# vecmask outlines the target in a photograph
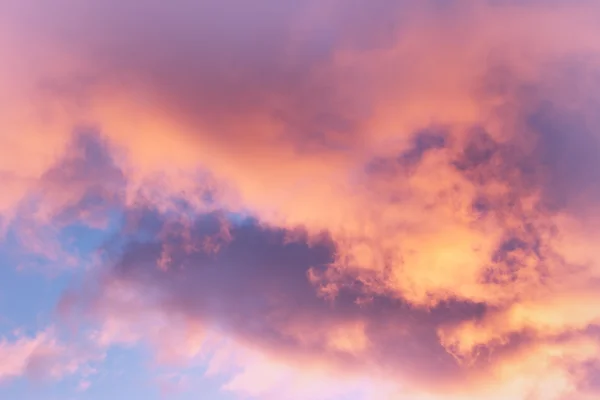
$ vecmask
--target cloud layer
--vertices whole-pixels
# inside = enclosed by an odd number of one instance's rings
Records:
[[[214,331],[286,368],[303,372],[321,368],[332,376],[367,377],[391,383],[390,398],[443,398],[586,399],[597,395],[599,261],[596,250],[600,188],[598,97],[599,77],[598,5],[587,1],[442,2],[364,1],[224,1],[72,2],[63,0],[49,4],[8,1],[2,24],[2,58],[10,60],[0,79],[3,84],[0,172],[6,188],[0,197],[2,228],[18,236],[24,251],[63,260],[67,251],[57,239],[39,234],[41,227],[58,231],[74,221],[99,229],[112,228],[111,239],[100,246],[86,283],[66,294],[60,308],[64,319],[94,324],[99,330],[93,341],[102,348],[119,343],[148,342],[163,362],[194,358]],[[253,393],[258,397],[275,394],[267,389]]]

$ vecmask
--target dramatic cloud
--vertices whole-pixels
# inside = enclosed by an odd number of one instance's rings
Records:
[[[445,1],[337,0],[185,1],[59,1],[8,1],[0,18],[2,58],[10,60],[0,79],[6,90],[0,97],[0,175],[6,183],[0,201],[3,233],[17,237],[23,251],[78,264],[61,242],[60,232],[71,223],[112,231],[94,256],[96,265],[80,288],[75,285],[59,305],[66,322],[95,325],[94,344],[103,349],[113,345],[148,343],[164,364],[195,359],[216,334],[265,359],[263,373],[233,380],[230,386],[254,397],[283,396],[286,378],[270,380],[275,370],[286,368],[318,386],[315,371],[322,371],[344,387],[344,377],[370,378],[364,397],[385,396],[368,390],[389,383],[389,398],[587,399],[597,395],[599,258],[596,249],[600,207],[600,79],[600,7],[591,1]]]

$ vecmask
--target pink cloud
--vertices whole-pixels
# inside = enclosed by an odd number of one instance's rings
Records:
[[[85,370],[89,362],[96,360],[98,355],[88,349],[65,343],[58,338],[53,328],[49,328],[43,331],[38,332],[33,336],[28,336],[18,332],[13,340],[5,338],[0,339],[0,356],[3,361],[0,370],[0,380],[5,381],[21,377],[25,377],[36,380],[59,380],[67,376],[78,374]]]
[[[98,346],[144,343],[155,349],[160,363],[191,362],[201,355],[208,331],[218,331],[265,357],[260,369],[239,373],[229,387],[256,396],[272,396],[287,387],[315,388],[303,396],[314,397],[325,387],[312,371],[334,376],[381,375],[384,380],[401,382],[413,395],[464,398],[583,398],[594,391],[597,332],[599,315],[595,308],[599,263],[596,251],[600,187],[598,99],[598,7],[591,2],[442,2],[354,1],[242,2],[198,2],[117,1],[40,4],[10,1],[0,23],[8,33],[0,55],[10,61],[0,80],[8,88],[1,98],[0,171],[8,187],[0,200],[3,224],[17,224],[26,250],[56,257],[61,251],[53,230],[66,220],[100,225],[111,207],[122,209],[127,223],[104,249],[105,264],[89,275],[90,284],[64,303],[65,313],[99,325],[92,338]],[[97,127],[98,136],[71,135],[81,125]],[[228,220],[230,212],[253,216],[243,224]],[[16,354],[29,351],[33,339],[15,343]],[[55,353],[34,358],[33,367]],[[40,202],[27,209],[32,197]]]

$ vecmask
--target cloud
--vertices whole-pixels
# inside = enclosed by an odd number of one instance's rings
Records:
[[[108,229],[112,213],[123,204],[125,196],[125,181],[121,169],[116,165],[109,147],[98,134],[83,130],[77,130],[72,136],[72,140],[43,174],[29,185],[26,191],[6,216],[3,238],[3,252],[9,256],[9,260],[20,268],[35,266],[56,272],[62,270],[93,264],[93,255],[83,253],[79,250],[77,241],[85,242],[85,238],[75,238],[70,229],[79,228],[87,233]]]
[[[319,295],[310,278],[317,271],[325,271],[335,258],[336,246],[328,236],[311,237],[301,230],[291,231],[262,225],[251,219],[233,225],[217,213],[200,216],[191,221],[177,217],[172,218],[148,208],[143,213],[131,235],[118,234],[117,254],[110,257],[117,260],[102,278],[69,299],[62,310],[68,316],[85,303],[84,313],[102,325],[102,344],[145,341],[154,347],[161,362],[189,362],[200,355],[207,342],[207,332],[221,332],[248,347],[259,350],[277,363],[283,362],[301,370],[324,369],[359,376],[366,374],[383,379],[400,379],[402,392],[418,392],[463,391],[465,384],[486,387],[489,377],[498,375],[497,370],[521,354],[535,353],[527,336],[518,342],[508,340],[488,348],[493,341],[487,337],[479,351],[488,351],[488,356],[470,360],[453,348],[448,332],[456,332],[462,346],[469,335],[462,327],[484,325],[493,313],[485,304],[452,300],[427,309],[415,307],[405,300],[381,295],[369,297],[360,281],[350,282],[333,300]],[[545,339],[550,347],[556,338],[550,335]],[[475,334],[481,334],[484,329],[475,329]]]
[[[171,361],[197,354],[208,330],[217,329],[274,359],[301,369],[317,364],[350,374],[373,374],[401,382],[411,390],[487,397],[486,386],[510,398],[561,398],[544,390],[552,383],[560,396],[584,396],[592,388],[583,365],[594,364],[597,284],[598,138],[598,7],[590,1],[441,2],[355,1],[259,1],[251,6],[238,0],[170,3],[121,1],[35,4],[25,1],[7,3],[5,58],[12,60],[0,82],[7,82],[2,132],[22,131],[22,139],[5,132],[0,137],[12,149],[0,164],[8,188],[0,203],[0,213],[11,221],[21,221],[32,195],[42,196],[37,211],[52,226],[70,218],[94,223],[120,208],[126,223],[102,250],[104,265],[90,276],[90,290],[64,300],[64,309],[91,315],[102,328],[94,340],[101,344],[148,342],[158,350],[159,359]],[[80,126],[94,126],[95,135],[79,135]]]
[[[43,331],[38,332],[33,336],[28,336],[18,332],[14,339],[10,340],[5,337],[0,340],[0,351],[3,361],[0,371],[0,381],[7,381],[21,377],[25,377],[36,380],[59,380],[67,376],[82,373],[89,363],[98,359],[98,355],[93,352],[74,343],[67,344],[61,341],[54,328],[49,328]]]
[[[174,365],[189,365],[209,352],[209,359],[218,360],[221,346],[212,339],[216,336],[232,338],[241,360],[216,367],[216,371],[237,371],[226,388],[260,398],[271,396],[293,396],[295,386],[316,390],[305,395],[311,398],[334,398],[342,392],[321,391],[316,374],[323,374],[338,383],[343,393],[366,391],[366,398],[373,394],[378,381],[395,383],[387,389],[390,396],[468,396],[546,396],[551,381],[556,393],[582,393],[587,386],[585,372],[571,372],[596,358],[596,339],[585,330],[595,314],[569,311],[580,307],[559,298],[550,304],[513,303],[505,310],[479,303],[453,300],[424,309],[392,296],[369,295],[360,281],[348,282],[334,299],[320,296],[310,277],[326,268],[335,259],[336,245],[327,234],[313,238],[302,230],[290,231],[261,224],[254,220],[231,223],[218,213],[195,217],[191,221],[177,213],[165,215],[151,207],[133,211],[136,228],[119,233],[111,245],[113,263],[88,285],[64,300],[63,315],[71,317],[82,311],[86,321],[101,325],[94,341],[103,347],[144,342],[155,350],[158,362]],[[344,379],[359,379],[369,375],[374,381],[342,389]]]

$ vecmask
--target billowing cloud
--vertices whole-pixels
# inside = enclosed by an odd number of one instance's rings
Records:
[[[0,77],[7,89],[0,99],[3,105],[1,174],[8,188],[0,199],[3,226],[16,227],[31,251],[47,248],[52,239],[36,237],[40,226],[56,226],[77,220],[99,227],[118,214],[123,222],[97,256],[102,262],[82,289],[74,288],[60,306],[65,316],[98,324],[97,345],[149,342],[164,363],[195,355],[215,330],[281,365],[305,371],[321,367],[333,375],[368,376],[401,385],[390,395],[439,396],[446,398],[584,399],[598,391],[596,382],[599,260],[596,254],[600,185],[598,98],[600,7],[589,1],[440,2],[368,1],[186,1],[52,2],[8,1],[0,54],[11,61]],[[253,394],[259,397],[273,389],[262,389]]]

